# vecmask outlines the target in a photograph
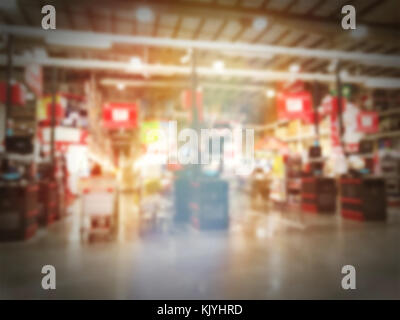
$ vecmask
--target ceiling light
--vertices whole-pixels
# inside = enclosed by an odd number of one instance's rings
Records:
[[[273,89],[267,89],[266,92],[266,96],[269,98],[273,98],[275,95],[275,90]]]
[[[266,18],[262,17],[258,17],[254,19],[253,22],[252,26],[254,30],[260,31],[264,29],[265,29],[268,24],[268,20]]]
[[[349,77],[349,73],[348,70],[344,69],[340,71],[340,76],[341,78],[345,78]]]
[[[335,71],[337,69],[338,61],[339,60],[335,59],[334,60],[333,59],[327,67],[327,71],[331,73]]]
[[[48,58],[48,56],[47,52],[44,48],[38,47],[37,47],[33,49],[33,56],[37,59],[44,59]]]
[[[219,72],[223,71],[225,67],[224,62],[220,60],[218,60],[214,62],[213,65],[214,70],[218,71]]]
[[[190,58],[188,54],[185,55],[180,58],[180,62],[183,64],[184,64],[188,63],[189,59]]]
[[[45,39],[46,43],[56,45],[65,46],[80,47],[100,49],[109,49],[112,44],[110,40],[104,38],[89,34],[80,34],[79,36],[75,36],[70,34],[54,32],[47,32]]]
[[[121,91],[125,89],[125,84],[121,82],[120,82],[118,83],[117,84],[117,89]]]
[[[136,17],[139,22],[148,23],[148,22],[152,22],[154,19],[154,14],[152,10],[150,8],[146,7],[141,7],[136,10]]]
[[[351,36],[354,38],[358,39],[365,38],[367,35],[368,34],[368,30],[367,26],[363,25],[358,25],[355,29],[351,31]]]
[[[289,71],[293,73],[298,73],[300,70],[300,65],[298,64],[291,64],[289,68]]]
[[[142,62],[140,58],[135,56],[134,58],[133,56],[130,60],[130,65],[133,67],[140,67],[142,64]]]

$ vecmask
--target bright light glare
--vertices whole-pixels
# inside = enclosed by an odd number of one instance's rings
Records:
[[[224,62],[220,60],[218,60],[213,63],[213,67],[216,71],[220,72],[224,70],[225,66]]]
[[[298,73],[300,70],[300,65],[298,64],[291,64],[289,68],[289,71],[293,73]]]
[[[252,25],[253,29],[254,29],[258,31],[262,31],[261,30],[265,29],[268,24],[268,20],[266,18],[262,17],[258,17],[253,20],[253,24]]]
[[[140,67],[142,64],[142,62],[140,58],[138,57],[132,57],[130,60],[130,62],[131,66],[136,67]]]
[[[180,61],[182,64],[186,64],[189,60],[189,58],[190,58],[188,54],[187,54],[183,56],[182,56],[180,60]]]
[[[150,8],[146,7],[141,7],[136,10],[136,17],[139,22],[148,23],[148,22],[152,22],[154,19],[154,14],[152,10]]]
[[[355,29],[351,31],[351,35],[352,37],[357,39],[364,38],[368,35],[368,30],[367,26],[363,25],[358,25]]]
[[[337,60],[332,60],[328,66],[327,68],[328,72],[334,72],[336,70],[338,62]]]
[[[120,83],[117,84],[117,89],[121,91],[125,89],[125,84],[120,82]]]
[[[267,89],[266,92],[266,96],[269,98],[273,98],[275,95],[275,90],[273,89]]]
[[[340,71],[340,77],[345,78],[349,76],[349,72],[345,69],[344,69]]]

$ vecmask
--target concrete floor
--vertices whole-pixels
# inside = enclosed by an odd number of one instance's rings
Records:
[[[341,220],[339,216],[321,216],[281,213],[270,210],[252,210],[245,200],[233,196],[231,226],[228,232],[208,232],[191,229],[157,232],[140,236],[137,231],[137,215],[131,194],[122,194],[119,199],[122,225],[117,241],[81,245],[79,238],[79,201],[71,207],[72,214],[68,218],[49,227],[27,242],[15,243],[0,243],[0,299],[161,299],[336,299],[373,298],[400,299],[400,223],[363,223]],[[348,264],[355,266],[357,271],[357,290],[343,290],[341,286],[341,267]],[[41,267],[47,264],[56,266],[57,289],[46,291],[41,288]]]

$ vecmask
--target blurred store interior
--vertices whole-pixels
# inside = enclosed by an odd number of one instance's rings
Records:
[[[309,299],[400,298],[400,55],[400,4],[398,0],[190,0],[182,1],[1,0],[0,13],[0,299]],[[42,266],[53,265],[57,272],[57,290],[42,290]],[[357,271],[357,290],[343,290],[341,284],[344,265],[353,265]],[[351,5],[356,8],[357,29],[342,29],[342,6]],[[56,29],[43,29],[43,18],[52,11],[41,11],[46,4],[55,9]],[[201,161],[203,154],[212,155],[206,164]]]

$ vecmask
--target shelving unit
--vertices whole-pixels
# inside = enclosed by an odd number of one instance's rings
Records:
[[[400,90],[377,90],[372,93],[372,109],[378,111],[380,123],[379,133],[366,135],[365,140],[373,141],[374,145],[374,150],[379,150],[382,146],[382,142],[389,141],[393,150],[400,150]],[[385,179],[386,197],[388,208],[396,209],[400,208],[400,167],[400,159],[390,159],[386,155],[382,155],[379,160],[380,168],[378,169],[379,174]],[[388,163],[392,170],[386,171],[384,170]]]

